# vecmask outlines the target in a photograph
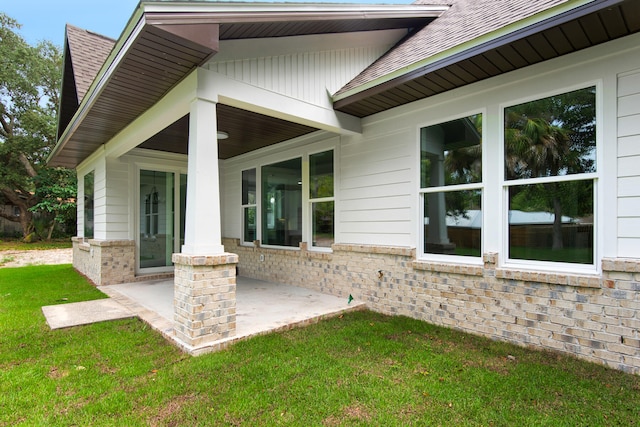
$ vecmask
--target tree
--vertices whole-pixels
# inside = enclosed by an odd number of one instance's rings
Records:
[[[62,168],[42,168],[34,180],[36,185],[35,196],[39,202],[29,210],[36,212],[40,212],[48,225],[45,238],[49,241],[52,237],[56,224],[65,225],[71,223],[75,223],[76,217],[76,204],[75,200],[77,192],[77,181],[75,173],[73,170]]]
[[[39,42],[36,46],[30,46],[15,31],[21,27],[16,21],[4,14],[0,13],[0,105],[0,161],[2,165],[0,172],[0,196],[18,208],[21,214],[17,217],[6,214],[0,214],[9,220],[20,222],[25,237],[34,231],[33,210],[47,197],[41,192],[36,191],[37,183],[45,181],[45,177],[38,177],[47,169],[46,159],[56,143],[56,112],[59,102],[58,91],[61,85],[61,73],[62,55],[60,49],[48,41]]]

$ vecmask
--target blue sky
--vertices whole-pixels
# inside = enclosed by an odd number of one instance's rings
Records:
[[[98,33],[115,39],[118,38],[138,4],[138,0],[4,0],[0,10],[20,23],[23,27],[18,31],[27,42],[33,45],[42,40],[49,40],[62,47],[64,39],[64,30],[66,23]],[[386,3],[409,4],[413,0],[350,0],[343,3]],[[326,0],[318,0],[322,2],[330,2]],[[336,3],[340,0],[331,0]]]

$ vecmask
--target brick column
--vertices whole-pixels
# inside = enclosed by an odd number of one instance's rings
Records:
[[[191,353],[197,353],[197,349],[211,345],[216,341],[234,336],[236,328],[236,277],[235,272],[238,256],[229,252],[216,255],[206,256],[199,255],[173,254],[172,258],[175,265],[174,292],[174,307],[175,335],[177,339],[187,345],[188,349]]]

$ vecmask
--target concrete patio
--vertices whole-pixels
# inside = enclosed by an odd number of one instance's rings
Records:
[[[255,336],[314,323],[322,319],[339,315],[347,311],[365,309],[364,303],[327,295],[308,289],[242,277],[237,277],[236,294],[236,332],[235,336],[224,339],[195,348],[188,346],[175,338],[173,327],[173,279],[168,279],[104,286],[98,288],[134,315],[140,318],[184,350],[195,355],[220,350],[235,342]]]

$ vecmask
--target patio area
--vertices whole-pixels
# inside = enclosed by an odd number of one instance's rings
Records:
[[[147,323],[181,348],[194,355],[222,349],[235,342],[254,336],[314,323],[324,318],[340,315],[346,311],[364,309],[365,303],[328,295],[311,290],[289,285],[269,282],[243,277],[237,277],[236,292],[236,335],[196,348],[190,347],[175,338],[173,331],[173,279],[168,279],[104,286],[98,287],[102,292]]]

